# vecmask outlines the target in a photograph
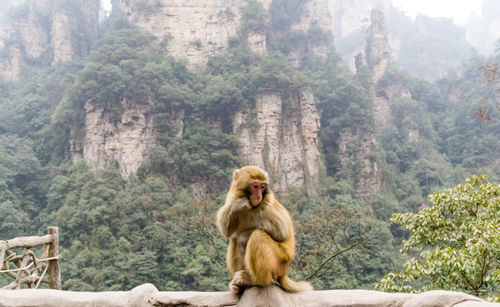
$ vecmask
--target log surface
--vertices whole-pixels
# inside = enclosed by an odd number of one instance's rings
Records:
[[[10,240],[0,240],[0,249],[5,249],[5,250],[13,248],[29,248],[46,244],[53,242],[54,238],[52,235],[48,234],[49,235],[41,236],[18,237]]]
[[[338,290],[312,291],[293,294],[287,293],[277,286],[255,287],[247,289],[240,298],[228,292],[194,292],[158,291],[153,284],[144,284],[129,291],[97,292],[84,292],[41,289],[0,290],[0,306],[9,306],[16,307],[21,306],[46,307],[67,306],[88,307],[92,306],[113,307],[122,306],[141,307],[161,306],[176,307],[227,307],[231,306],[244,307],[291,307],[296,306],[319,307],[368,307],[372,306],[387,307],[415,307],[419,306],[448,307],[500,307],[500,303],[490,303],[476,297],[459,292],[445,291],[431,291],[419,294],[389,293],[367,290]]]

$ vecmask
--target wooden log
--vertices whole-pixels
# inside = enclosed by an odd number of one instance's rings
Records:
[[[4,267],[4,262],[5,254],[7,250],[6,246],[5,246],[1,243],[5,241],[0,241],[0,269],[3,269]]]
[[[67,291],[48,289],[31,289],[9,290],[0,290],[0,306],[19,307],[24,307],[28,306],[33,307],[58,307],[62,306],[83,307],[128,307],[144,307],[151,306],[146,302],[157,289],[151,284],[145,284],[128,291],[87,292],[71,291]]]
[[[197,307],[201,306],[212,307],[234,306],[239,307],[300,307],[304,306],[311,307],[351,307],[355,306],[372,307],[413,307],[422,306],[445,307],[453,306],[458,307],[500,307],[499,303],[489,303],[476,297],[459,292],[445,291],[431,291],[419,294],[397,293],[387,293],[369,290],[336,290],[310,291],[292,294],[284,291],[276,285],[264,287],[254,287],[246,289],[240,298],[233,296],[228,292],[156,292],[148,302],[151,306],[160,307]]]
[[[22,271],[30,268],[33,264],[34,263],[31,263],[25,267],[21,267],[20,268],[21,264],[19,264],[17,269],[0,270],[0,273],[5,273]],[[56,260],[60,259],[60,256],[54,256],[56,257],[52,257],[43,259],[37,259],[39,264],[37,268],[34,269],[38,269],[43,267],[47,265],[43,264],[42,263],[46,261]],[[33,268],[32,270],[34,270]]]
[[[42,245],[51,243],[53,240],[53,236],[49,234],[48,235],[40,236],[18,237],[10,240],[6,240],[0,241],[0,250],[5,250],[13,248],[29,248]],[[1,260],[3,260],[2,254],[0,253]]]
[[[177,292],[171,291],[159,292],[152,284],[145,284],[128,291],[98,292],[80,292],[42,289],[0,290],[0,306],[14,306],[49,307],[64,306],[113,307],[117,306],[144,307],[176,307],[231,307],[257,306],[262,307],[293,307],[297,306],[316,307],[351,307],[355,306],[372,307],[419,307],[423,306],[442,307],[500,307],[500,303],[490,303],[476,297],[459,292],[445,291],[431,291],[419,294],[390,293],[368,290],[337,290],[311,291],[293,294],[285,292],[277,286],[257,287],[248,288],[241,297],[235,296],[228,292]]]
[[[54,260],[49,260],[49,266],[48,271],[50,288],[53,289],[58,289],[58,290],[62,289],[61,284],[61,277],[59,261],[58,258]],[[49,246],[48,254],[49,258],[59,256],[59,244],[58,231],[58,227],[48,227],[48,232],[52,239]]]
[[[20,289],[23,282],[23,279],[30,274],[27,267],[32,253],[30,250],[25,250],[22,261],[20,267],[22,270],[17,273],[16,278],[16,289]]]
[[[14,264],[18,267],[20,267],[20,263],[22,259],[22,254],[18,260],[17,258],[18,256],[13,252],[11,250],[7,250],[6,253],[8,257],[7,256],[6,260],[10,258],[11,260],[8,261],[15,263]]]

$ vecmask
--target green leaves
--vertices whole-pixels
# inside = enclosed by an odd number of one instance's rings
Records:
[[[231,173],[239,164],[239,159],[237,151],[239,143],[236,138],[198,120],[186,121],[183,136],[181,137],[167,137],[165,140],[166,146],[159,146],[153,150],[151,162],[150,166],[144,165],[141,171],[143,173],[155,173],[178,179],[178,184],[185,187],[197,182],[202,182],[208,185],[227,181]],[[222,192],[223,186],[212,192]]]
[[[249,32],[259,32],[263,33],[267,27],[267,23],[269,18],[268,13],[263,7],[261,3],[255,0],[247,0],[247,5],[241,9],[242,19],[241,31],[245,34]]]
[[[57,113],[62,119],[56,119],[68,125],[77,123],[82,124],[85,102],[90,101],[114,112],[115,119],[121,111],[120,102],[125,96],[154,95],[160,84],[165,78],[162,74],[164,71],[161,66],[154,62],[150,52],[150,41],[148,36],[144,34],[136,27],[124,20],[118,19],[111,26],[102,39],[96,42],[85,66],[78,76],[77,80],[72,89],[65,97]]]
[[[487,175],[468,177],[464,184],[459,184],[454,188],[430,195],[429,200],[433,205],[424,208],[418,213],[395,214],[391,220],[405,227],[411,234],[409,238],[403,242],[402,252],[412,256],[405,262],[403,271],[387,274],[376,287],[388,291],[411,292],[434,289],[444,289],[464,291],[480,296],[497,295],[496,299],[500,300],[498,296],[500,281],[500,213],[500,185],[487,182]]]

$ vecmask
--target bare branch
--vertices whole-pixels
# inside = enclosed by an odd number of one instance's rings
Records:
[[[348,251],[359,245],[359,242],[356,243],[350,246],[343,250],[339,251],[332,255],[320,264],[320,266],[310,275],[306,278],[304,279],[306,280],[310,280],[315,277],[320,270],[329,262],[339,255]]]

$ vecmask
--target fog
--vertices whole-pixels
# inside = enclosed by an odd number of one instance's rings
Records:
[[[400,8],[410,16],[414,18],[418,13],[432,17],[447,17],[453,19],[455,23],[464,26],[471,14],[481,15],[482,0],[477,1],[463,0],[421,0],[417,1],[405,0],[392,0],[393,5]]]

